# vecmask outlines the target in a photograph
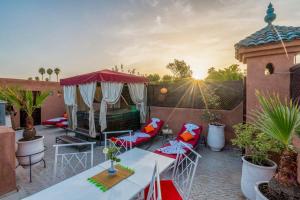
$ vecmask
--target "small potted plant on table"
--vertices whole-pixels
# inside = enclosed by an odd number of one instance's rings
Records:
[[[278,199],[296,200],[300,199],[300,186],[297,180],[297,153],[292,145],[292,138],[295,134],[300,135],[300,107],[296,104],[291,101],[293,100],[282,102],[278,95],[267,96],[257,93],[258,98],[261,108],[255,111],[253,116],[255,120],[253,124],[254,124],[256,128],[272,137],[282,145],[283,145],[284,149],[281,155],[278,170],[269,182],[259,183],[256,187],[256,193],[257,191],[256,199]]]
[[[114,147],[105,148],[103,149],[103,153],[106,154],[107,158],[111,161],[111,165],[109,169],[108,170],[109,175],[115,175],[117,173],[117,169],[115,169],[114,162],[119,162],[121,161],[119,157],[118,159],[116,156],[117,152],[119,152],[120,148],[113,146]]]
[[[231,140],[233,144],[245,150],[245,154],[242,158],[243,163],[242,167],[241,188],[244,195],[247,199],[254,200],[255,198],[255,192],[254,188],[256,183],[260,181],[269,181],[275,173],[277,166],[277,164],[271,160],[267,159],[270,153],[279,153],[282,149],[282,145],[272,138],[266,134],[259,132],[253,125],[249,124],[243,124],[241,123],[234,126],[234,131],[236,135],[235,139]]]

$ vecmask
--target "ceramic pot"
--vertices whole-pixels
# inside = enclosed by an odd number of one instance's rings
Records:
[[[265,183],[269,183],[265,181],[259,181],[261,182],[257,182],[255,186],[256,200],[269,200],[260,192],[259,188],[259,185]]]
[[[242,168],[241,187],[242,192],[246,198],[250,200],[254,200],[256,199],[255,186],[257,182],[265,181],[269,181],[273,176],[275,172],[277,167],[276,163],[270,160],[267,161],[270,163],[270,166],[262,166],[256,165],[248,161],[246,157],[245,156],[241,158],[243,162]]]
[[[208,145],[212,151],[221,151],[221,150],[225,145],[225,138],[224,131],[225,125],[220,124],[220,125],[209,124],[208,132],[208,136],[207,141]]]
[[[26,155],[31,155],[31,162],[32,164],[36,163],[40,161],[44,158],[44,152],[40,153],[37,153],[44,150],[44,136],[36,136],[37,138],[33,140],[28,141],[24,141],[20,140],[17,142],[18,146],[17,152],[16,154],[20,165],[23,166],[29,166],[30,162],[30,158]],[[25,157],[19,157],[21,156],[27,156]],[[37,154],[36,155],[32,155],[33,154]]]

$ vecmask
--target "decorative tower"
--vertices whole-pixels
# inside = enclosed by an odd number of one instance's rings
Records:
[[[237,43],[235,46],[236,59],[243,63],[247,64],[246,93],[246,108],[247,114],[257,106],[258,102],[255,93],[256,89],[263,92],[278,93],[283,98],[290,98],[291,94],[290,89],[290,84],[291,80],[290,75],[290,68],[296,64],[296,56],[300,51],[300,27],[282,26],[278,26],[272,24],[276,18],[274,11],[273,5],[270,3],[267,10],[266,15],[264,19],[267,24],[267,26],[258,31]]]

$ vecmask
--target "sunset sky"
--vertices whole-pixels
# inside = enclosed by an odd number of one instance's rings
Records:
[[[234,57],[234,47],[235,43],[265,26],[264,17],[269,0],[196,0],[192,1],[178,0],[112,0],[108,1],[94,0],[51,0],[47,1],[33,0],[20,1],[14,0],[0,0],[0,65],[1,73],[0,77],[23,78],[33,77],[38,75],[37,71],[39,67],[59,67],[62,71],[62,77],[65,77],[112,67],[121,63],[132,68],[136,68],[141,73],[158,73],[162,75],[170,72],[164,67],[175,58],[185,60],[192,68],[197,77],[204,77],[208,68],[213,66],[219,68],[238,62]],[[300,0],[274,0],[273,3],[277,17],[274,24],[283,25],[300,26]]]

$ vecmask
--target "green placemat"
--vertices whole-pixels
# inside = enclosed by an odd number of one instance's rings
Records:
[[[114,175],[110,175],[108,174],[108,170],[105,170],[88,179],[89,182],[93,184],[97,187],[104,192],[108,190],[123,180],[134,174],[134,170],[131,169],[118,164],[115,167],[117,171],[118,172]]]

